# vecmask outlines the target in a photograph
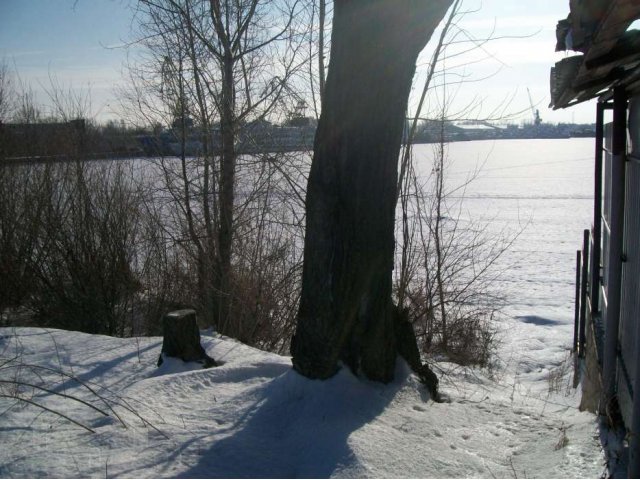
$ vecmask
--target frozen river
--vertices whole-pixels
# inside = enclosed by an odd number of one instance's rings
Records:
[[[500,321],[504,341],[502,355],[517,357],[541,357],[533,361],[534,365],[543,364],[542,357],[552,358],[554,364],[564,358],[573,338],[576,250],[581,248],[583,230],[591,226],[593,202],[593,162],[594,140],[590,138],[566,139],[478,141],[453,143],[448,145],[447,189],[451,190],[464,183],[477,171],[475,178],[461,191],[455,193],[456,210],[452,215],[471,219],[481,225],[489,238],[518,236],[510,247],[494,266],[494,272],[500,272],[494,283],[495,289],[504,299],[504,315]],[[415,165],[420,176],[428,176],[432,169],[434,145],[414,145]],[[544,349],[546,354],[537,355],[533,352]],[[305,182],[301,179],[299,183],[303,187]]]
[[[550,315],[562,320],[573,319],[573,308],[576,250],[581,247],[582,231],[592,224],[593,194],[593,138],[550,140],[513,140],[464,142],[452,143],[449,147],[449,168],[446,178],[450,189],[462,183],[478,168],[478,174],[465,189],[461,214],[486,224],[489,231],[501,232],[505,226],[513,233],[521,232],[515,242],[498,264],[505,271],[501,279],[508,296],[509,309],[520,315]],[[419,145],[416,149],[419,169],[430,168],[431,145]]]
[[[593,192],[593,138],[571,139],[509,140],[460,142],[448,144],[447,190],[451,190],[464,183],[477,171],[477,176],[469,183],[463,193],[459,191],[453,196],[462,197],[461,209],[452,214],[472,219],[485,227],[489,237],[520,235],[494,267],[502,272],[497,281],[497,288],[505,297],[507,315],[511,317],[522,316],[534,316],[554,322],[573,324],[573,312],[576,250],[581,248],[582,232],[592,224]],[[432,168],[434,145],[423,144],[414,146],[416,171],[422,176],[428,176]],[[299,182],[302,188],[306,182],[301,178]]]
[[[503,354],[530,357],[533,364],[537,364],[535,350],[544,350],[558,361],[573,340],[573,324],[576,250],[581,249],[582,231],[592,225],[593,195],[593,162],[594,140],[590,138],[573,139],[480,141],[449,144],[449,169],[445,177],[450,188],[463,183],[479,167],[479,174],[466,188],[460,214],[485,223],[488,233],[498,235],[506,229],[512,233],[521,232],[512,246],[499,260],[496,266],[502,272],[495,285],[505,298],[503,326],[506,333]],[[427,175],[431,168],[432,145],[420,145],[415,148],[418,171]]]

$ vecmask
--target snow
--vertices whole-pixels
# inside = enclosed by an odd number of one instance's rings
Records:
[[[440,363],[442,390],[449,401],[435,404],[404,363],[398,362],[395,382],[387,385],[363,381],[344,369],[328,381],[307,380],[291,369],[290,358],[259,351],[209,332],[201,339],[208,353],[224,365],[210,369],[172,359],[156,367],[161,338],[119,339],[58,330],[1,328],[3,357],[15,357],[17,363],[52,368],[48,370],[16,369],[22,382],[45,384],[59,393],[76,396],[106,411],[107,416],[67,398],[36,391],[33,400],[65,414],[95,431],[89,432],[56,415],[5,398],[1,399],[0,477],[342,477],[595,477],[603,472],[603,461],[593,415],[576,410],[577,396],[568,385],[571,368],[567,368],[559,392],[538,394],[535,383],[548,383],[546,379],[510,382],[449,364]],[[6,363],[0,371],[3,379],[11,378]],[[62,377],[55,371],[60,369],[74,377]],[[81,382],[94,389],[95,396]],[[23,396],[32,390],[23,387]]]
[[[462,178],[487,158],[482,175],[468,188],[465,211],[473,218],[488,218],[487,231],[502,231],[505,224],[523,225],[523,232],[497,267],[506,271],[497,284],[507,300],[495,370],[466,369],[447,362],[434,363],[446,402],[436,404],[403,362],[398,362],[395,382],[385,385],[357,379],[345,368],[328,381],[311,381],[292,371],[290,358],[256,350],[210,331],[203,332],[202,342],[208,354],[223,364],[211,369],[169,358],[157,368],[162,338],[115,338],[64,331],[32,328],[0,328],[0,477],[335,477],[350,478],[373,477],[496,477],[583,478],[600,477],[605,465],[595,415],[579,411],[579,389],[573,389],[573,361],[568,352],[573,336],[573,287],[575,251],[579,246],[582,229],[589,226],[592,140],[470,142],[451,145],[452,179]],[[16,394],[64,414],[81,425],[14,398]],[[22,386],[17,392],[14,380],[48,388],[57,394]],[[99,411],[70,397],[81,398]]]

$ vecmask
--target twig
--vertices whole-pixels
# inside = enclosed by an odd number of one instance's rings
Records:
[[[0,383],[11,384],[18,386],[24,386],[33,388],[41,390],[54,395],[76,401],[85,405],[95,410],[105,416],[109,416],[109,414],[86,401],[74,396],[68,394],[56,392],[53,390],[37,385],[25,382],[13,380],[1,380],[0,378]]]
[[[79,379],[73,375],[67,373],[53,368],[41,366],[33,364],[29,364],[19,363],[21,364],[10,365],[4,368],[19,368],[26,367],[34,369],[39,369],[61,375],[73,380],[88,390],[105,404],[105,405],[114,415],[117,418],[124,428],[128,428],[126,424],[109,403],[106,398],[99,394],[92,388],[86,383]]]
[[[47,407],[43,405],[28,399],[22,397],[2,394],[0,392],[0,398],[6,398],[15,399],[32,405],[54,414],[65,419],[74,424],[92,433],[96,433],[93,429],[75,420],[60,412]]]

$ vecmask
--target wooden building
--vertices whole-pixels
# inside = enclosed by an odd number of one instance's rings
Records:
[[[551,71],[551,105],[555,109],[568,107],[597,97],[596,117],[594,205],[593,224],[587,234],[583,249],[585,260],[580,277],[582,300],[577,307],[575,348],[581,360],[583,387],[582,406],[596,411],[610,419],[618,419],[628,433],[628,478],[640,478],[640,325],[640,29],[634,29],[634,22],[640,19],[640,0],[571,0],[569,18],[559,21],[557,29],[558,50],[571,50],[578,53],[557,63]],[[611,120],[605,126],[605,116]]]

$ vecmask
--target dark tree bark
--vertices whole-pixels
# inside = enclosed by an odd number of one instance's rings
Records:
[[[452,0],[335,0],[330,63],[314,147],[314,155],[308,185],[306,205],[307,212],[302,293],[296,332],[292,340],[293,365],[297,371],[310,378],[327,378],[336,373],[340,361],[372,380],[385,382],[392,381],[397,353],[411,349],[399,346],[394,323],[397,318],[392,300],[392,275],[394,256],[394,226],[397,191],[397,168],[407,102],[418,55],[445,14]],[[405,334],[399,336],[406,345],[406,329],[401,329]]]
[[[239,326],[230,320],[231,300],[231,263],[234,225],[233,212],[234,214],[235,181],[237,153],[235,147],[237,121],[235,115],[234,58],[227,41],[223,63],[222,87],[221,130],[222,137],[221,170],[219,184],[220,229],[218,235],[219,252],[218,259],[218,280],[217,289],[220,293],[219,300],[218,322],[217,323],[219,332],[236,338],[240,336]]]

